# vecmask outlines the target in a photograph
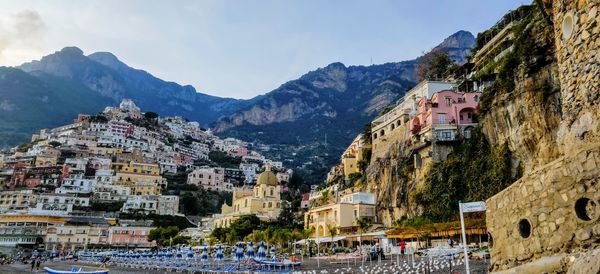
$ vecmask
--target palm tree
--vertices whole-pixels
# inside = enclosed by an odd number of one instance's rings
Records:
[[[365,232],[367,232],[371,225],[371,221],[367,218],[364,217],[360,217],[355,221],[359,232],[360,242],[359,241],[360,247],[361,263],[362,263],[364,267],[364,260],[362,260],[362,234]]]
[[[327,229],[331,237],[332,242],[331,244],[332,250],[333,248],[333,240],[336,235],[337,237],[338,232],[338,228],[335,225],[327,224]]]

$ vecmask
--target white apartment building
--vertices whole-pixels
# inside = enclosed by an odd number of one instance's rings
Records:
[[[37,213],[60,212],[67,214],[72,212],[74,206],[86,207],[90,207],[90,199],[87,197],[76,197],[72,195],[60,194],[40,194],[37,203],[33,212]]]
[[[124,205],[121,211],[129,213],[136,212],[140,212],[148,214],[153,213],[159,215],[175,215],[179,213],[179,197],[175,195],[141,195],[137,196],[129,196]]]
[[[131,193],[131,188],[127,186],[107,184],[97,184],[96,189],[93,194],[94,195],[94,199],[102,201],[119,201],[126,200]]]
[[[60,187],[55,189],[55,193],[60,194],[79,194],[90,193],[94,192],[96,183],[96,178],[84,178],[82,174],[74,174],[68,178],[64,179]]]

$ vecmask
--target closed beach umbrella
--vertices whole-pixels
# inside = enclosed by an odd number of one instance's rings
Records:
[[[219,246],[218,245],[216,254],[216,258],[218,261],[222,261],[224,258],[223,250],[221,246]]]
[[[276,261],[276,252],[275,245],[272,245],[270,251],[271,257],[272,255],[272,260],[275,261]]]
[[[204,246],[201,254],[201,261],[204,262],[208,261],[208,257],[207,248],[205,247]]]
[[[192,249],[190,249],[192,248],[188,249],[187,256],[188,259],[192,259],[194,257],[194,253]]]
[[[252,242],[249,242],[247,246],[247,250],[246,254],[248,258],[252,259],[256,256],[255,255],[253,244]]]
[[[261,242],[260,241],[257,255],[257,259],[260,260],[264,260],[266,257],[266,249],[264,243],[265,242]]]
[[[235,254],[235,258],[239,261],[243,260],[244,255],[243,248],[242,244],[240,243],[238,243],[237,248]]]

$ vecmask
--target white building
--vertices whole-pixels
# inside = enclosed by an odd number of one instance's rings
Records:
[[[179,213],[179,197],[174,195],[141,195],[137,196],[129,196],[123,207],[121,211],[130,213],[133,212],[140,212],[148,214],[153,213],[159,215],[175,215]]]
[[[127,186],[107,184],[97,184],[96,189],[93,194],[94,199],[102,201],[119,201],[126,200],[131,193],[131,188]]]
[[[257,173],[259,169],[259,165],[255,163],[240,163],[239,168],[244,174],[245,178],[245,182],[246,184],[250,184],[255,180]]]
[[[94,192],[96,183],[96,178],[84,178],[82,174],[74,174],[68,178],[64,179],[60,187],[55,189],[55,193],[60,194],[79,194],[90,193]]]
[[[87,197],[76,197],[72,195],[58,194],[40,194],[37,203],[33,212],[37,213],[52,212],[62,212],[66,214],[73,212],[73,206],[86,207],[90,207],[90,199]]]

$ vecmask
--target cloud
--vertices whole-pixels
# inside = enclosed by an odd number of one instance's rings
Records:
[[[43,39],[46,29],[45,25],[39,13],[29,10],[23,10],[0,19],[0,63],[4,63],[9,51],[13,51],[18,54],[29,49],[37,49],[41,48]]]

